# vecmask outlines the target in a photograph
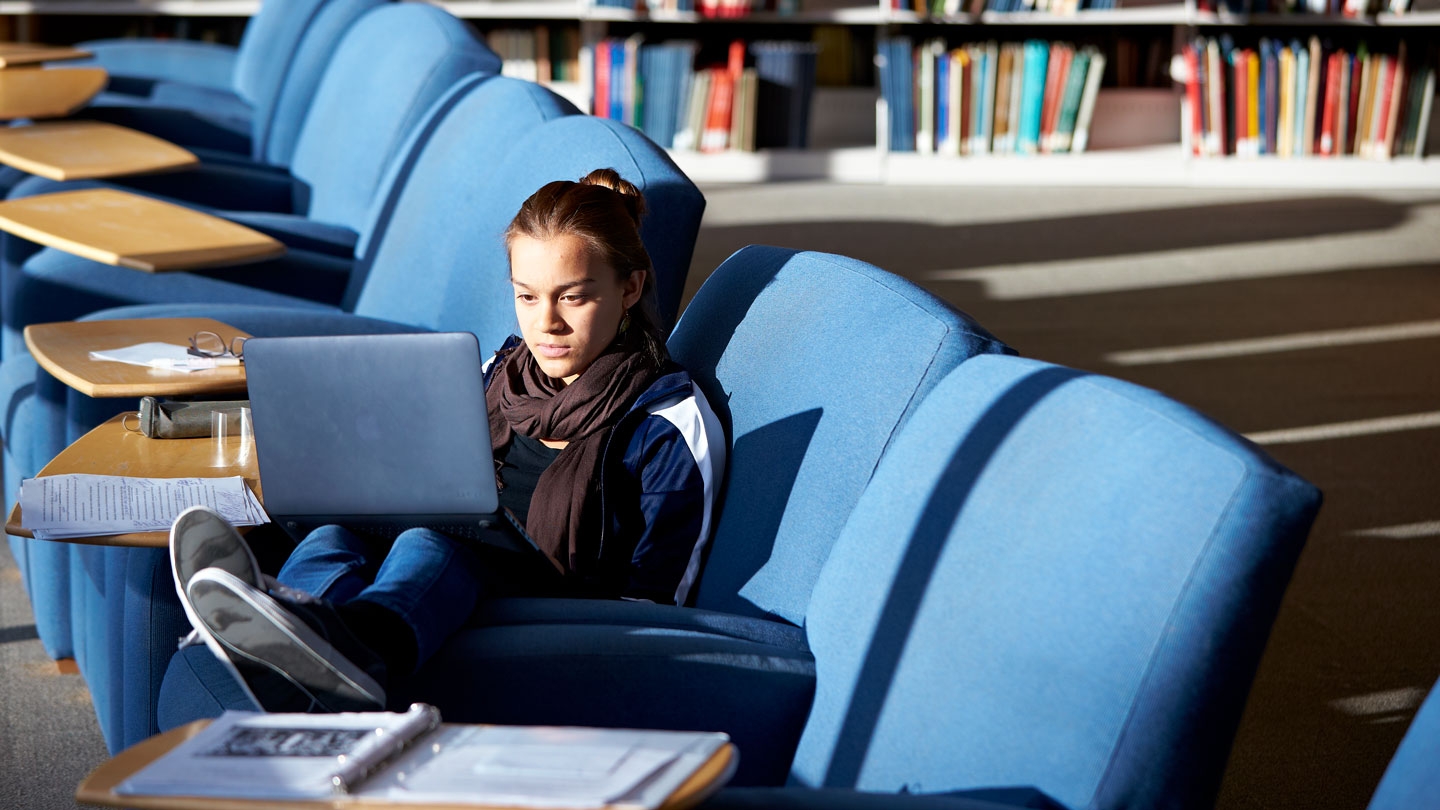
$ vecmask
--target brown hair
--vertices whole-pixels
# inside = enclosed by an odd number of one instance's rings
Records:
[[[646,208],[643,195],[637,187],[624,179],[612,168],[603,168],[592,171],[577,182],[557,181],[546,184],[525,201],[505,232],[505,243],[508,253],[516,236],[523,236],[543,241],[562,235],[577,237],[587,243],[592,255],[614,269],[622,281],[638,271],[648,271],[640,299],[628,312],[630,324],[620,339],[633,341],[659,366],[668,360],[664,335],[655,312],[655,276],[652,263],[640,235],[640,223]]]

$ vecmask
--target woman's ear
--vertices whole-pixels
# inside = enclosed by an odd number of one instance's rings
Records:
[[[622,298],[625,309],[629,309],[638,303],[643,293],[645,284],[649,274],[649,270],[637,270],[629,275],[622,284],[623,293]]]

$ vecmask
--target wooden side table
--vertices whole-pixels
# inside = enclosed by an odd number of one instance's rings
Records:
[[[0,119],[41,118],[62,117],[68,115],[89,101],[103,89],[108,80],[108,74],[103,68],[93,67],[51,69],[37,68],[0,70]]]
[[[158,318],[124,320],[63,322],[30,325],[23,330],[27,348],[42,368],[68,386],[90,397],[107,398],[153,396],[187,396],[240,393],[247,389],[244,365],[186,372],[155,369],[109,361],[91,360],[88,353],[152,342],[186,345],[190,337],[201,331],[215,332],[227,341],[237,336],[249,337],[248,333],[210,318]]]
[[[87,51],[67,46],[57,46],[35,43],[9,42],[0,42],[0,69],[31,66],[45,62],[87,58],[93,54]]]
[[[233,222],[173,204],[113,189],[91,189],[40,195],[0,202],[0,228],[32,241],[100,262],[149,272],[186,270],[251,262],[284,254],[286,246],[273,238]]]
[[[200,161],[193,153],[160,138],[125,127],[98,121],[58,121],[0,129],[0,161],[29,173],[57,181],[102,178],[178,170],[195,165]]]
[[[254,451],[243,452],[237,443],[233,453],[228,447],[217,460],[213,441],[209,438],[183,439],[151,439],[124,427],[127,418],[134,424],[134,412],[115,416],[83,436],[55,457],[39,473],[40,477],[75,473],[160,478],[198,477],[209,478],[241,476],[259,499],[263,498]],[[69,539],[63,541],[83,544],[162,548],[168,546],[168,531],[121,534]],[[23,527],[21,507],[17,502],[8,518],[5,528],[7,534],[22,537],[33,537],[33,533]],[[250,527],[238,527],[241,534]]]

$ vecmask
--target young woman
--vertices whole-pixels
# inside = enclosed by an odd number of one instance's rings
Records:
[[[422,528],[404,531],[391,544],[366,539],[336,525],[318,528],[301,542],[273,580],[263,575],[245,543],[223,519],[200,507],[180,515],[171,531],[171,562],[182,601],[201,638],[228,664],[257,703],[268,711],[379,709],[386,704],[386,684],[423,664],[467,620],[480,598],[514,595],[575,595],[687,604],[698,574],[724,460],[724,434],[702,393],[665,351],[664,336],[650,307],[654,275],[638,230],[645,203],[639,191],[612,170],[601,168],[577,182],[551,182],[527,199],[505,234],[521,336],[511,338],[486,368],[486,398],[502,506],[511,509],[562,575],[549,578],[516,564],[522,558]]]

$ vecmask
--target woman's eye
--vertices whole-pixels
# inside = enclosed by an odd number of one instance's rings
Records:
[[[568,294],[562,297],[563,301],[574,304],[583,302],[586,297],[580,294]]]

